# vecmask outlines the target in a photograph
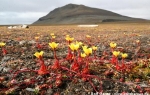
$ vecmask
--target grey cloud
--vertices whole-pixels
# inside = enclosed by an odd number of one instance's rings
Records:
[[[150,12],[147,12],[147,10],[145,9],[140,9],[142,8],[138,9],[131,9],[133,10],[129,9],[122,9],[114,11],[116,12],[123,15],[133,17],[139,18],[148,19],[150,20]],[[148,11],[150,11],[150,9],[148,10]]]
[[[20,12],[22,13],[18,12],[20,13],[16,12],[7,12],[5,13],[0,13],[0,24],[29,24],[37,20],[38,18],[43,16],[47,14],[43,12]]]

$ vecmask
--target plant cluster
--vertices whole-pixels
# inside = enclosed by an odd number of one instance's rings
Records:
[[[35,47],[38,51],[33,54],[35,56],[34,58],[39,65],[39,69],[38,70],[32,69],[22,69],[14,70],[16,71],[11,74],[13,75],[6,87],[5,87],[1,90],[0,91],[5,93],[6,94],[10,94],[14,92],[14,90],[18,89],[18,87],[22,87],[24,89],[28,87],[30,87],[37,82],[48,80],[46,83],[42,83],[38,84],[35,88],[35,93],[39,93],[44,94],[43,90],[51,88],[52,89],[62,87],[65,83],[66,82],[70,82],[77,83],[81,81],[89,83],[92,88],[91,92],[96,92],[100,93],[104,92],[104,85],[103,81],[109,80],[117,83],[121,83],[127,85],[129,81],[134,80],[135,82],[139,82],[143,80],[143,79],[148,81],[150,76],[150,60],[140,60],[136,63],[130,62],[125,59],[129,57],[129,56],[126,52],[122,51],[122,48],[120,49],[117,48],[117,43],[113,42],[110,43],[110,51],[108,52],[103,52],[103,55],[106,56],[111,55],[111,57],[107,59],[103,58],[103,56],[99,57],[97,55],[99,47],[92,44],[91,41],[92,39],[90,35],[86,35],[86,39],[87,39],[86,43],[84,42],[77,41],[72,37],[68,35],[66,35],[65,39],[67,44],[65,48],[67,51],[65,58],[59,58],[57,54],[59,48],[57,47],[61,44],[56,42],[56,37],[54,33],[50,33],[51,37],[50,42],[46,44],[49,50],[53,52],[53,59],[52,64],[48,64],[46,63],[43,55],[46,54],[45,47],[40,42],[40,37],[35,37],[36,42]],[[35,78],[31,76],[30,78],[24,79],[24,81],[20,83],[18,79],[17,81],[17,76],[21,74],[24,73],[30,73],[32,76],[32,73],[37,76],[41,76],[40,80]],[[7,52],[6,48],[7,44],[1,41],[0,45],[2,56],[6,56]],[[141,87],[137,84],[133,84],[134,88],[136,88],[137,92],[140,93],[144,93],[147,91]],[[101,71],[95,70],[94,66],[108,67],[105,71]],[[5,81],[5,77],[0,77],[0,83],[3,83]],[[140,42],[138,39],[137,44],[140,48]],[[124,94],[127,91],[123,91]],[[94,74],[97,73],[98,71],[98,74]],[[140,71],[141,75],[139,73]]]

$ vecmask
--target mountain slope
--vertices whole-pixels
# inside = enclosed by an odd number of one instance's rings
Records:
[[[125,16],[119,15],[121,14],[113,13],[113,12],[101,9],[93,8],[82,5],[71,4],[67,4],[69,5],[66,5],[62,7],[57,8],[52,11],[45,16],[40,18],[35,23],[34,21],[33,25],[50,24],[97,24],[103,22],[120,21],[126,21],[139,20],[143,20],[141,19],[133,18]]]

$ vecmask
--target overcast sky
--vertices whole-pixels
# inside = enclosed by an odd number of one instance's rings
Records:
[[[9,24],[30,24],[37,20],[41,17],[47,14],[54,9],[58,7],[60,7],[70,3],[75,4],[81,4],[92,7],[99,8],[115,12],[123,15],[132,17],[148,19],[150,20],[150,0],[0,0],[0,25]]]

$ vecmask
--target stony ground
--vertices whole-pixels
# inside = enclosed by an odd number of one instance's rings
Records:
[[[0,42],[5,42],[6,44],[5,48],[7,52],[6,56],[0,53],[0,93],[4,95],[6,94],[15,95],[34,95],[38,94],[45,95],[91,95],[91,93],[96,93],[96,89],[104,93],[150,93],[150,31],[150,24],[126,23],[122,23],[118,24],[102,24],[95,28],[88,28],[78,27],[74,25],[70,26],[32,26],[28,29],[15,29],[9,30],[4,26],[0,28]],[[70,62],[65,60],[67,53],[67,44],[65,38],[66,35],[70,35],[70,36],[75,38],[75,40],[80,41],[91,46],[95,45],[99,48],[96,52],[97,58],[91,60],[90,70],[90,74],[98,77],[102,80],[98,80],[95,78],[89,78],[89,81],[83,81],[81,77],[75,74],[75,76],[70,78],[68,76],[67,78],[68,72],[64,70],[58,72],[61,72],[63,76],[62,82],[60,86],[55,86],[55,79],[53,75],[52,76],[53,70],[50,74],[42,75],[38,75],[34,70],[39,70],[39,65],[37,64],[37,60],[34,55],[35,52],[42,50],[45,52],[43,57],[46,65],[48,66],[54,63],[53,53],[48,44],[51,40],[50,32],[56,34],[55,42],[59,43],[59,47],[57,49],[57,55],[60,60],[62,65],[69,67]],[[127,59],[125,60],[127,64],[131,62],[133,67],[130,72],[123,75],[119,71],[114,70],[113,66],[110,62],[112,53],[111,54],[109,43],[113,41],[118,44],[117,50],[122,49],[123,52],[128,53]],[[35,40],[35,37],[39,37],[38,43],[41,45],[41,49],[36,47],[37,40]],[[90,42],[86,37],[87,34],[91,36]],[[136,43],[140,40],[140,44]],[[0,52],[3,50],[0,47]],[[91,55],[92,58],[95,55]],[[15,73],[20,72],[17,74]]]

